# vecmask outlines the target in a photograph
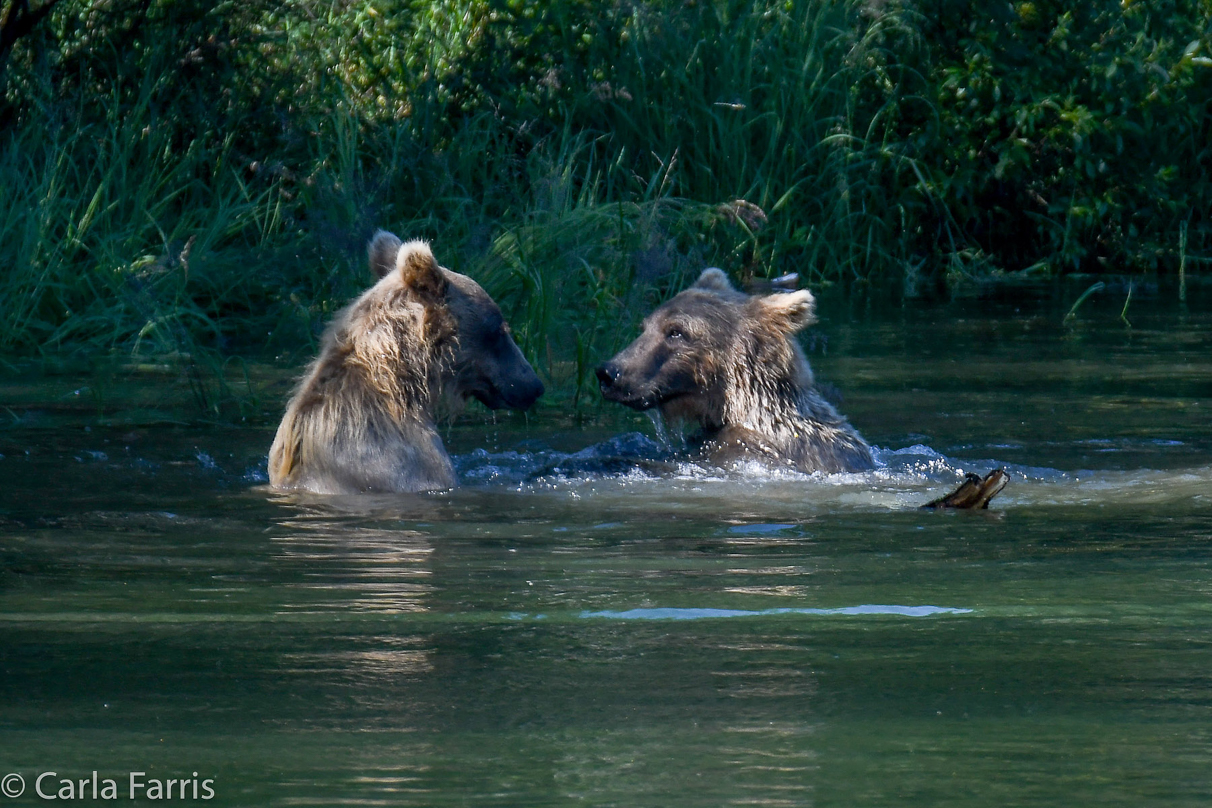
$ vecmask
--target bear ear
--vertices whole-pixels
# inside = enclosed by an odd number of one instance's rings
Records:
[[[380,228],[374,235],[368,245],[368,256],[369,266],[373,275],[380,280],[397,267],[396,260],[402,242],[396,235]]]
[[[730,292],[735,291],[723,270],[715,267],[709,267],[703,271],[698,279],[693,286],[693,288],[719,292]]]
[[[815,298],[808,290],[804,289],[794,292],[773,294],[753,299],[753,304],[758,307],[757,317],[761,322],[769,324],[785,333],[793,333],[817,321],[815,314]]]
[[[396,257],[396,266],[402,277],[404,285],[424,300],[439,300],[446,294],[447,281],[436,261],[428,244],[424,241],[416,240],[401,244]]]

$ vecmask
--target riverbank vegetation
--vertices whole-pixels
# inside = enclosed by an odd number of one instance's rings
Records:
[[[212,0],[3,0],[0,17],[0,353],[10,357],[71,354],[176,363],[203,389],[207,409],[232,392],[223,380],[250,358],[302,363],[330,315],[369,281],[363,247],[376,227],[431,240],[442,263],[478,278],[502,304],[524,349],[564,407],[578,405],[593,385],[592,366],[628,339],[636,319],[706,265],[722,265],[741,281],[798,271],[807,283],[908,296],[940,294],[972,281],[1055,278],[1067,274],[1204,274],[1212,247],[1212,0],[1097,0],[1091,3],[870,0],[526,3],[519,0],[216,2]]]

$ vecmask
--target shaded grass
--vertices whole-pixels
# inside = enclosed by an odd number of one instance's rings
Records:
[[[1056,127],[1030,142],[1027,123],[995,138],[980,128],[1010,115],[1050,115],[1050,97],[999,107],[998,39],[979,29],[963,42],[937,36],[933,28],[963,3],[928,10],[905,4],[825,0],[790,4],[750,1],[502,4],[470,0],[406,5],[367,2],[218,5],[197,0],[88,6],[64,0],[39,40],[13,53],[0,132],[0,350],[27,356],[72,353],[168,364],[184,374],[205,417],[247,417],[279,403],[239,377],[246,358],[298,365],[313,352],[323,323],[368,282],[363,245],[377,226],[431,240],[442,263],[478,278],[501,303],[557,406],[578,409],[593,389],[592,367],[631,338],[638,318],[710,264],[725,267],[739,282],[797,271],[806,283],[915,294],[989,278],[1046,276],[1098,252],[1111,230],[1089,224],[1130,204],[1114,187],[1103,202],[1001,222],[982,200],[995,191],[1039,196],[1044,185],[1014,185],[1031,153],[1061,161]],[[1183,215],[1174,196],[1172,257],[1184,278],[1204,265],[1207,233],[1197,205]],[[1189,115],[1185,152],[1197,159],[1208,115],[1190,88],[1200,51],[1189,47],[1167,90]],[[1073,27],[1041,4],[1044,22],[996,17],[1008,39],[1030,39],[1035,26]],[[1081,167],[1103,185],[1090,120],[1082,117]],[[984,103],[979,121],[955,105],[969,91]],[[1134,256],[1166,252],[1138,232]],[[1146,59],[1162,59],[1170,45],[1162,36]],[[1194,184],[1187,201],[1209,196]]]

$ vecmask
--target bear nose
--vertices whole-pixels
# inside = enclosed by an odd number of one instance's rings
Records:
[[[528,404],[532,404],[540,398],[545,393],[545,388],[542,382],[536,376],[527,388],[525,392],[525,397],[528,401]]]
[[[596,375],[603,389],[611,387],[618,379],[621,373],[618,367],[610,363],[607,363],[600,366],[596,369]]]

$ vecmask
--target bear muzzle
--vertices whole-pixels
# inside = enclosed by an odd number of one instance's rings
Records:
[[[600,392],[605,399],[641,411],[649,409],[660,403],[657,397],[653,395],[638,395],[626,381],[622,379],[623,374],[621,368],[612,361],[599,366],[595,372],[599,382]]]
[[[532,406],[545,392],[545,387],[539,378],[532,373],[528,379],[521,383],[511,385],[503,391],[506,406],[512,409],[525,410]]]
[[[621,375],[621,371],[616,364],[608,362],[596,368],[595,373],[599,380],[601,389],[604,393],[616,383]]]
[[[490,385],[485,389],[475,390],[470,394],[490,409],[507,409],[525,410],[531,407],[545,392],[545,387],[539,378],[532,373],[528,378],[499,385]]]

